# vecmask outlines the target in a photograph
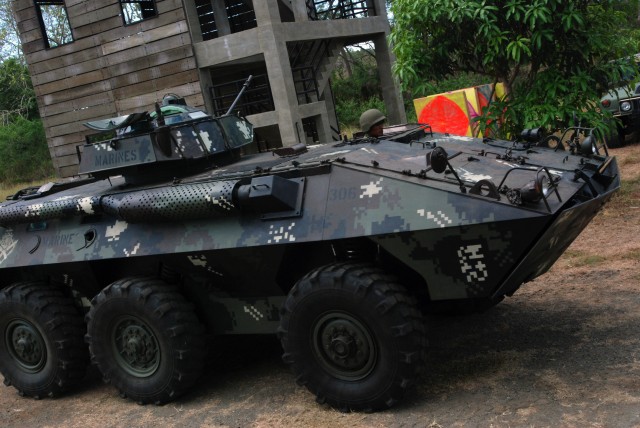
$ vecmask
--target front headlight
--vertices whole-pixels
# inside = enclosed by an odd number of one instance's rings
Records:
[[[627,101],[625,101],[620,103],[620,110],[624,112],[628,112],[631,111],[632,107],[632,106],[631,102]]]
[[[528,183],[520,189],[521,198],[523,202],[533,203],[537,203],[544,197],[546,198],[551,191],[548,177],[544,175],[540,175],[535,179]]]

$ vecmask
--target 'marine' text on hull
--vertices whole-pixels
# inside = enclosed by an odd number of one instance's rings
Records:
[[[95,166],[109,166],[117,164],[133,162],[137,160],[138,158],[137,150],[123,150],[125,151],[103,153],[97,154],[95,158]]]

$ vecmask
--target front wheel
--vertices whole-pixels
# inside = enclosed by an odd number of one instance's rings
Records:
[[[619,131],[613,131],[606,134],[605,135],[604,141],[608,148],[618,148],[624,145],[624,139],[621,135]]]
[[[314,270],[301,279],[290,292],[283,306],[279,334],[284,351],[283,359],[290,364],[299,384],[304,385],[317,397],[318,402],[328,404],[342,411],[373,411],[387,408],[393,405],[415,381],[422,368],[426,345],[425,326],[415,301],[393,276],[369,265],[345,263],[330,265]]]
[[[123,395],[143,404],[151,403],[162,404],[172,400],[186,392],[198,379],[204,367],[204,335],[203,328],[196,317],[193,308],[176,288],[154,278],[136,277],[117,281],[108,286],[93,299],[91,309],[87,315],[88,327],[87,341],[94,361],[107,381],[113,384]]]
[[[58,288],[44,283],[34,282],[23,282],[7,287],[0,292],[0,330],[2,343],[0,345],[0,370],[5,378],[4,383],[15,387],[20,394],[36,398],[55,396],[81,381],[84,376],[88,362],[88,352],[83,340],[85,328],[82,316],[74,305],[72,298],[68,297]]]

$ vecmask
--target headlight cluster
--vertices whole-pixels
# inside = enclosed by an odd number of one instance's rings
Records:
[[[620,110],[624,112],[628,112],[632,110],[632,105],[630,101],[624,101],[620,103]]]

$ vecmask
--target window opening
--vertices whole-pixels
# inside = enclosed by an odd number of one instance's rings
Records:
[[[39,22],[44,39],[46,49],[52,48],[73,42],[73,37],[66,9],[63,0],[55,1],[39,1],[35,1],[36,10]]]
[[[154,0],[120,0],[123,18],[126,26],[137,22],[157,16],[157,12]]]
[[[252,7],[252,4],[247,2],[246,0],[225,0],[227,16],[231,30],[231,33],[235,33],[251,29],[257,27],[257,22],[255,12]]]
[[[306,3],[309,19],[314,20],[354,19],[367,17],[376,15],[374,9],[367,0],[307,0]]]

